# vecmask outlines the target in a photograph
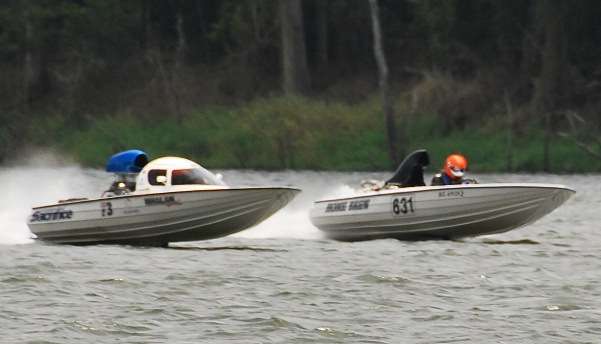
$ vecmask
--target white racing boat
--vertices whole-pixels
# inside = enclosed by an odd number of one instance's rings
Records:
[[[114,155],[109,161],[106,171],[115,173],[117,177],[112,186],[98,199],[72,199],[34,208],[27,225],[38,239],[55,243],[76,244],[123,244],[153,246],[167,246],[169,242],[195,241],[221,237],[241,231],[261,222],[286,205],[301,190],[287,187],[230,187],[224,184],[220,178],[192,161],[174,157],[159,158],[148,163],[147,155],[143,151],[131,150]]]
[[[379,188],[375,188],[347,197],[316,201],[310,213],[310,221],[330,238],[345,241],[365,240],[383,238],[396,238],[405,240],[446,239],[501,233],[532,223],[555,209],[566,201],[575,191],[562,185],[522,183],[492,184],[469,184],[442,186],[425,186],[423,179],[423,167],[429,164],[428,154],[422,150],[413,153],[403,161],[392,178]]]

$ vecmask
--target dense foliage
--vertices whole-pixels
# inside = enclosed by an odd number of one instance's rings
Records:
[[[388,165],[385,154],[370,151],[385,150],[383,120],[373,99],[377,86],[368,0],[302,0],[300,10],[308,83],[301,99],[283,96],[282,19],[287,20],[279,6],[286,0],[4,0],[0,6],[0,161],[28,143],[59,146],[83,156],[110,153],[120,136],[143,135],[135,143],[141,148],[152,146],[161,151],[205,157],[224,167],[309,168],[382,168]],[[544,155],[541,146],[550,145],[551,151],[565,151],[571,162],[599,155],[598,135],[601,83],[601,25],[601,2],[594,0],[380,0],[380,13],[386,50],[397,100],[397,116],[406,128],[429,122],[437,136],[408,134],[407,148],[431,145],[474,154],[482,143],[473,141],[476,136],[485,140],[494,127],[501,143],[492,151],[499,169],[527,169],[580,170],[562,161],[543,162],[535,155],[525,161],[518,148]],[[323,129],[331,136],[357,137],[346,145],[315,141]],[[293,150],[304,151],[310,149],[328,150],[328,155],[300,156],[287,155]],[[168,141],[158,148],[159,135],[187,138],[183,147]],[[243,159],[260,148],[278,156],[272,162],[269,158]],[[200,137],[187,132],[190,120],[204,134]],[[211,158],[204,154],[221,141],[230,151],[211,149]],[[327,104],[331,109],[309,114],[317,104]],[[137,130],[119,132],[123,124],[142,126]],[[281,104],[262,113],[260,104]],[[223,124],[222,130],[210,130],[213,121]],[[348,117],[339,112],[332,121],[329,111],[348,111]],[[272,135],[283,135],[274,141],[264,141]],[[99,158],[83,159],[88,163],[97,163]],[[361,132],[347,132],[348,127]]]

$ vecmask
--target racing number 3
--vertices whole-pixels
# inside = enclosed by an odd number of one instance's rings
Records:
[[[113,215],[113,211],[111,202],[103,202],[101,205],[101,212],[103,217],[106,216],[111,216]]]
[[[397,215],[401,214],[414,213],[414,210],[413,201],[412,197],[404,197],[400,198],[395,198],[393,201],[393,213]]]

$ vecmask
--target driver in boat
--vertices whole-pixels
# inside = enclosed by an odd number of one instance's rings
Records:
[[[446,159],[443,168],[441,172],[434,175],[431,182],[432,186],[448,185],[469,184],[475,184],[478,182],[473,179],[467,179],[463,178],[468,165],[467,159],[463,155],[459,154],[450,154]]]
[[[126,182],[119,180],[114,182],[113,182],[109,189],[110,190],[105,191],[111,193],[114,195],[122,195],[130,193],[130,189],[126,183]]]

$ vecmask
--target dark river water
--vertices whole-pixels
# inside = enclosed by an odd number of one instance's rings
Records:
[[[299,186],[305,191],[289,206],[259,226],[230,237],[209,241],[181,244],[171,248],[140,248],[124,246],[96,246],[82,247],[50,245],[32,241],[24,221],[31,206],[61,198],[99,194],[111,179],[101,172],[72,167],[35,165],[0,169],[0,176],[8,190],[1,199],[0,221],[0,343],[459,343],[601,343],[601,188],[598,175],[477,175],[481,182],[529,182],[562,183],[577,189],[577,194],[556,211],[536,223],[508,233],[457,241],[400,242],[395,240],[343,243],[324,239],[307,218],[312,199],[346,193],[362,179],[385,178],[387,174],[349,173],[221,171],[227,183],[252,185],[271,184]]]

